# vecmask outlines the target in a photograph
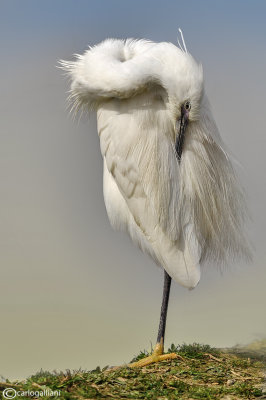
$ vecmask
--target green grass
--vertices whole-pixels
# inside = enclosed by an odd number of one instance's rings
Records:
[[[13,388],[22,391],[42,391],[45,395],[45,390],[60,390],[60,396],[39,396],[43,399],[81,399],[149,399],[168,400],[181,399],[185,400],[200,399],[233,399],[257,399],[262,398],[263,369],[265,365],[261,362],[255,361],[224,352],[206,345],[195,344],[189,345],[171,346],[168,352],[177,352],[179,357],[171,361],[166,361],[138,369],[134,369],[124,366],[118,369],[100,368],[90,371],[79,371],[60,373],[53,373],[41,371],[22,382],[0,382],[0,393],[6,388]],[[147,355],[147,351],[142,351],[133,361],[140,359]],[[30,399],[26,396],[16,396],[15,399]]]

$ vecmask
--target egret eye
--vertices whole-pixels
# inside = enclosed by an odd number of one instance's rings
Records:
[[[190,111],[191,107],[191,103],[188,101],[187,100],[184,104],[184,106],[185,110]]]

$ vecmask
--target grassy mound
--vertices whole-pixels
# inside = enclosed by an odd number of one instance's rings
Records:
[[[178,353],[178,358],[171,361],[166,361],[137,369],[132,369],[125,366],[114,369],[106,367],[101,370],[98,366],[95,370],[58,373],[51,373],[42,371],[22,382],[4,382],[0,383],[1,392],[8,388],[12,388],[21,394],[14,399],[29,399],[29,391],[31,398],[54,399],[152,399],[164,400],[181,399],[187,400],[198,399],[220,399],[229,400],[266,398],[263,394],[263,383],[264,377],[263,370],[265,366],[261,361],[240,357],[234,354],[211,348],[210,346],[197,344],[185,345],[179,346],[172,345],[169,351]],[[147,352],[143,351],[133,361],[146,357]],[[54,392],[60,390],[60,396]],[[53,391],[52,397],[49,391]]]

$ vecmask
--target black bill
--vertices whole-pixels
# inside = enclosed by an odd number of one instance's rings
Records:
[[[184,143],[185,136],[185,132],[189,121],[188,117],[189,115],[188,110],[186,110],[182,105],[181,112],[181,116],[180,123],[179,132],[176,138],[175,147],[178,161],[180,162]]]

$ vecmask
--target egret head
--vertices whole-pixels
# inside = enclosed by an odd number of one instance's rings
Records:
[[[163,57],[160,59],[162,66],[160,74],[160,80],[167,93],[165,102],[167,106],[169,113],[175,132],[175,145],[178,157],[180,159],[187,126],[200,120],[203,108],[202,103],[204,95],[203,76],[203,72],[202,65],[197,63],[191,55],[183,50],[171,44],[162,43],[158,45],[157,51],[160,51],[160,47],[162,46]]]
[[[189,109],[189,118],[191,121],[199,119],[200,109],[200,105],[203,95],[203,70],[202,65],[197,63],[193,57],[189,54],[184,52],[172,44],[167,43],[167,46],[164,46],[164,56],[160,59],[163,66],[161,73],[161,78],[163,85],[166,89],[169,101],[169,109],[174,119],[177,120],[181,117],[181,113],[183,108]],[[165,44],[163,43],[158,45],[158,47]]]

